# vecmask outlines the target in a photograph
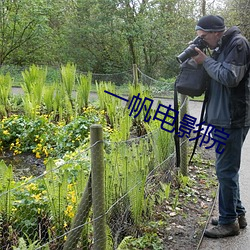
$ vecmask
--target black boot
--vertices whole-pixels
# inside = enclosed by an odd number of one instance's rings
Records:
[[[211,238],[221,238],[231,236],[239,235],[240,230],[238,222],[235,222],[231,224],[222,225],[224,224],[218,224],[218,225],[206,230],[205,231],[204,235]]]
[[[245,214],[240,215],[238,217],[238,221],[240,229],[244,229],[247,225],[247,221],[246,220]],[[216,226],[217,224],[218,226],[218,219],[216,218],[212,218],[211,220],[211,224]]]

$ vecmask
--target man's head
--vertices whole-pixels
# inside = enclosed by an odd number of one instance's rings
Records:
[[[195,28],[196,31],[198,36],[204,39],[204,41],[208,43],[209,48],[213,49],[217,47],[218,45],[218,43],[223,35],[225,30],[224,20],[222,17],[213,15],[207,15],[209,16],[204,16],[201,18],[199,20]]]

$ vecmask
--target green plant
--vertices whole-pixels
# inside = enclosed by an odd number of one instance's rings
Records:
[[[144,249],[161,250],[165,249],[163,247],[163,243],[162,241],[156,233],[145,233],[142,237],[136,238],[135,238],[131,236],[125,237],[118,247],[117,250],[125,250],[129,249],[131,250]]]
[[[174,148],[174,142],[173,137],[171,133],[162,129],[161,126],[161,122],[157,120],[153,120],[148,123],[145,123],[145,127],[147,131],[150,135],[152,139],[152,144],[156,162],[160,163],[167,159],[173,150]],[[170,130],[171,128],[169,124],[166,128],[166,125],[165,128]],[[166,121],[168,121],[167,118]]]
[[[32,241],[28,235],[25,235],[25,237],[27,240],[27,241],[22,237],[21,236],[18,240],[18,246],[13,246],[13,250],[33,250],[37,249],[41,246],[39,241],[37,240],[33,242]],[[43,250],[49,250],[49,246],[47,245],[42,247]]]
[[[191,181],[189,177],[190,176],[185,176],[180,173],[178,175],[178,179],[180,186],[181,189],[185,189],[188,185],[189,187],[193,184],[191,184]]]
[[[100,84],[96,83],[96,87],[97,91],[101,110],[105,110],[107,113],[107,121],[113,129],[115,122],[116,122],[122,111],[121,105],[121,101],[120,99],[109,94],[103,91],[108,91],[113,94],[117,94],[115,84],[113,84],[110,82],[101,82],[99,83]]]
[[[37,158],[62,155],[68,151],[73,151],[82,144],[88,142],[90,126],[95,123],[102,123],[103,125],[104,118],[103,114],[94,109],[94,108],[90,106],[84,110],[81,116],[79,116],[68,123],[64,122],[55,123],[51,121],[51,116],[44,115],[42,116],[38,116],[34,119],[24,116],[19,116],[15,115],[5,118],[0,121],[0,149],[3,153],[6,150],[11,150],[15,156],[16,155],[25,152],[32,152],[36,154]]]
[[[12,213],[13,199],[14,199],[13,194],[11,191],[14,185],[14,180],[12,167],[11,165],[7,166],[6,165],[2,159],[0,162],[0,213],[5,216],[5,219],[7,223],[11,220],[10,219]]]
[[[89,71],[87,75],[83,75],[81,74],[78,79],[78,83],[76,100],[78,111],[79,113],[85,106],[85,108],[88,107],[89,97],[90,92],[91,88],[92,79],[92,75]]]
[[[145,119],[143,118],[148,118],[152,112],[152,110],[151,109],[148,115],[147,112],[148,111],[151,104],[151,102],[144,102],[145,98],[147,98],[152,99],[152,95],[150,89],[144,86],[145,85],[139,84],[135,85],[129,84],[129,105],[131,105],[130,115],[136,118],[134,118],[135,123],[139,124],[141,122]],[[136,112],[139,111],[140,109],[138,110],[138,106],[141,107],[143,104],[143,108],[142,108],[140,113],[138,112],[138,115]],[[133,115],[132,115],[133,111],[134,113]],[[135,98],[135,100],[132,99]],[[141,98],[141,102],[140,100]]]
[[[52,84],[54,85],[46,86],[45,90],[44,88],[44,93],[43,100],[46,110],[46,114],[51,114],[51,113],[53,110],[54,96],[55,92],[56,84]]]
[[[172,208],[175,209],[178,207],[179,201],[179,197],[180,193],[179,190],[175,190],[175,196],[172,204]]]
[[[38,235],[40,235],[40,239],[44,237],[42,236],[47,234],[45,231],[40,231],[38,225],[43,228],[42,221],[49,221],[49,212],[47,192],[46,191],[42,181],[40,178],[36,180],[31,176],[29,177],[22,177],[20,181],[17,183],[18,187],[12,191],[15,197],[13,204],[13,214],[12,216],[14,221],[13,226],[18,232],[22,227],[22,231],[18,233],[22,237],[32,240],[36,240]],[[28,238],[26,237],[28,234]]]
[[[24,110],[27,116],[34,118],[38,112],[39,114],[43,95],[43,91],[46,80],[47,70],[47,68],[44,69],[34,65],[32,65],[29,69],[22,72],[23,79],[24,81],[21,85],[21,86],[24,91],[23,104],[24,102]]]
[[[12,80],[9,73],[5,74],[7,75],[0,75],[0,115],[7,116],[7,115],[9,108],[9,104],[8,106],[9,101],[8,99],[10,95],[11,91],[12,84]]]
[[[159,191],[158,190],[158,194],[160,199],[160,202],[161,204],[164,200],[168,200],[170,195],[171,189],[171,183],[164,183],[160,182],[160,187],[161,187]]]
[[[66,66],[61,66],[61,71],[62,85],[65,90],[68,97],[72,104],[72,92],[74,88],[76,79],[76,65],[69,63],[67,63]]]
[[[47,170],[46,178],[44,178],[44,183],[48,196],[50,209],[53,216],[53,217],[57,223],[57,226],[62,226],[64,214],[65,209],[66,211],[67,201],[67,191],[68,176],[60,171],[55,170],[56,166],[53,160],[49,159],[46,165],[46,172]]]
[[[123,199],[123,205],[116,207],[113,212],[122,216],[126,211],[131,213],[135,225],[139,225],[142,219],[142,213],[146,210],[144,197],[145,193],[146,178],[148,174],[148,169],[149,163],[152,158],[148,145],[149,142],[147,138],[141,138],[138,140],[131,140],[128,145],[126,142],[118,142],[120,143],[111,142],[110,147],[107,151],[105,173],[106,182],[105,187],[107,208],[111,207],[114,202],[125,196]]]

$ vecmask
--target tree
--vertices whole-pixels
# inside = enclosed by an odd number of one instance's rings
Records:
[[[222,10],[222,14],[228,27],[233,26],[239,26],[243,34],[249,39],[250,39],[250,2],[247,0],[225,0],[223,5],[224,9]]]
[[[43,33],[44,26],[43,26],[46,15],[46,8],[43,7],[42,1],[34,0],[36,1],[22,0],[9,0],[5,1],[0,1],[0,34],[1,32],[0,41],[1,45],[0,52],[0,66],[9,58],[28,42],[36,40],[39,34]],[[38,43],[33,43],[34,47],[28,49],[27,53],[31,53],[38,48],[42,46],[41,43],[41,38]]]

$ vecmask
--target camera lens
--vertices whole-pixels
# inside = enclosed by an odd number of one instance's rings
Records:
[[[177,56],[177,60],[179,63],[183,63],[185,61],[189,58],[194,56],[198,54],[195,50],[194,48],[197,46],[193,44],[192,43],[189,47],[184,50],[181,54]]]
[[[201,50],[205,49],[207,46],[207,44],[201,37],[197,36],[192,42],[181,54],[176,57],[178,62],[181,63],[182,63],[191,57],[192,57],[199,54],[195,51],[195,47],[197,47]]]

